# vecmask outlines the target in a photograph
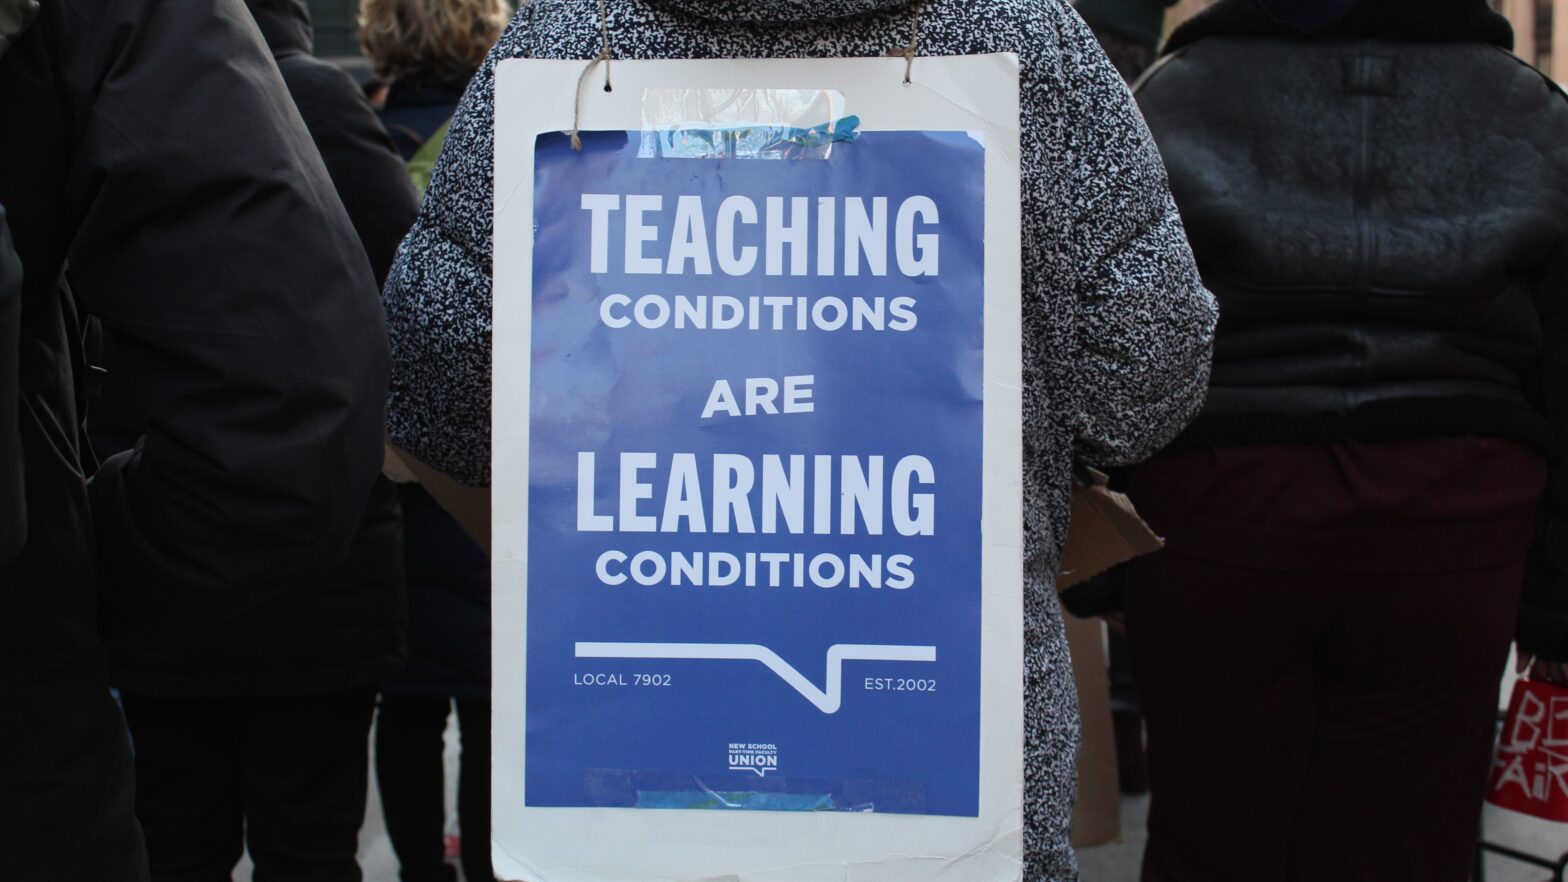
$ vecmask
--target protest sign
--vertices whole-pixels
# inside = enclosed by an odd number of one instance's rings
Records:
[[[1551,821],[1568,822],[1568,688],[1542,681],[1519,678],[1515,683],[1501,737],[1495,751],[1487,800],[1495,805]]]
[[[790,882],[829,880],[1017,879],[1021,866],[1022,634],[1017,66],[1012,56],[919,59],[907,86],[902,59],[616,62],[613,93],[590,84],[574,106],[582,63],[523,60],[502,63],[497,82],[493,442],[494,672],[493,850],[498,877],[546,882],[727,879]],[[562,131],[581,110],[578,144]]]

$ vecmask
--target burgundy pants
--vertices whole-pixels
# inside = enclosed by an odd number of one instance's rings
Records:
[[[1135,470],[1130,488],[1134,501],[1169,542],[1167,550],[1134,563],[1129,571],[1126,610],[1131,658],[1148,726],[1151,802],[1144,882],[1461,882],[1468,878],[1487,773],[1500,675],[1514,631],[1533,513],[1545,481],[1541,459],[1513,443],[1463,437],[1433,441],[1210,450],[1167,457]]]

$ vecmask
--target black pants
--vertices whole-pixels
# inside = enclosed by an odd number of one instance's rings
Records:
[[[1499,681],[1516,626],[1528,546],[1547,469],[1538,455],[1508,442],[1460,438],[1264,448],[1237,447],[1168,455],[1134,470],[1131,492],[1169,547],[1129,564],[1125,608],[1129,649],[1147,725],[1151,795],[1143,882],[1464,882],[1469,876],[1489,766]]]
[[[1523,564],[1459,573],[1372,576],[1263,573],[1171,556],[1157,563],[1158,581],[1135,580],[1126,596],[1129,640],[1148,729],[1151,802],[1144,882],[1381,882],[1387,880],[1462,882],[1468,877],[1485,789],[1500,678],[1516,618]]]
[[[0,656],[8,666],[0,675],[0,787],[0,880],[7,882],[73,882],[102,879],[118,882],[146,882],[148,875],[143,836],[133,813],[134,782],[130,743],[103,670],[60,669],[40,671],[35,682],[17,682],[36,674],[23,668],[0,635]],[[26,620],[5,622],[0,631],[6,637],[27,627]],[[22,590],[46,594],[42,580],[35,587],[23,583]],[[8,583],[0,594],[14,590]],[[13,606],[0,600],[0,609]]]
[[[454,871],[443,863],[444,797],[443,734],[452,701],[443,697],[382,696],[376,730],[376,769],[388,835],[400,861],[402,882],[452,882]],[[462,833],[462,868],[467,882],[494,882],[490,856],[490,702],[461,699],[455,701],[461,738],[461,753],[458,790],[458,815]]]
[[[202,699],[162,699],[126,694],[123,701],[136,753],[137,813],[145,829],[153,882],[228,882],[246,844],[255,865],[254,882],[361,882],[356,840],[364,817],[368,771],[368,736],[376,689],[369,684],[346,691],[298,697],[245,697]]]

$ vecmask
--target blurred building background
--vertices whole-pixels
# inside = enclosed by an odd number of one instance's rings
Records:
[[[1494,0],[1494,5],[1512,21],[1515,32],[1515,52],[1553,77],[1560,84],[1568,83],[1568,0]]]
[[[1493,5],[1512,21],[1515,32],[1515,52],[1550,75],[1560,84],[1568,84],[1568,0],[1492,0]],[[314,21],[317,55],[334,59],[352,68],[359,67],[355,62],[360,57],[356,25],[358,0],[307,0]],[[1211,4],[1214,0],[1180,0],[1166,19],[1168,30]]]
[[[316,55],[326,57],[350,57],[360,55],[356,23],[358,0],[307,0],[314,26]]]

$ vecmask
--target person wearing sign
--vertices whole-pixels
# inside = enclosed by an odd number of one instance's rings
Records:
[[[1568,100],[1556,85],[1509,53],[1510,27],[1482,0],[1434,3],[1225,0],[1179,29],[1137,95],[1166,160],[1204,277],[1224,307],[1211,389],[1204,411],[1171,451],[1131,471],[1129,490],[1169,548],[1129,567],[1125,621],[1148,724],[1152,800],[1144,880],[1404,879],[1465,880],[1471,867],[1502,669],[1512,638],[1545,676],[1560,673],[1568,645],[1568,199]]]
[[[758,0],[618,0],[608,3],[609,39],[622,58],[876,56],[909,44],[917,8],[921,54],[1015,52],[1022,56],[1024,319],[1026,526],[1026,878],[1034,882],[1076,878],[1075,861],[1067,841],[1078,734],[1076,704],[1054,586],[1075,457],[1099,464],[1132,463],[1171,439],[1201,405],[1216,309],[1199,279],[1156,152],[1126,89],[1085,25],[1064,2],[912,3],[895,0],[820,0],[786,3]],[[489,481],[489,349],[494,72],[497,61],[510,57],[590,58],[602,51],[601,21],[591,3],[546,0],[522,7],[468,90],[455,117],[418,221],[400,250],[385,293],[397,367],[388,406],[392,440],[419,461],[466,485],[482,487]]]

